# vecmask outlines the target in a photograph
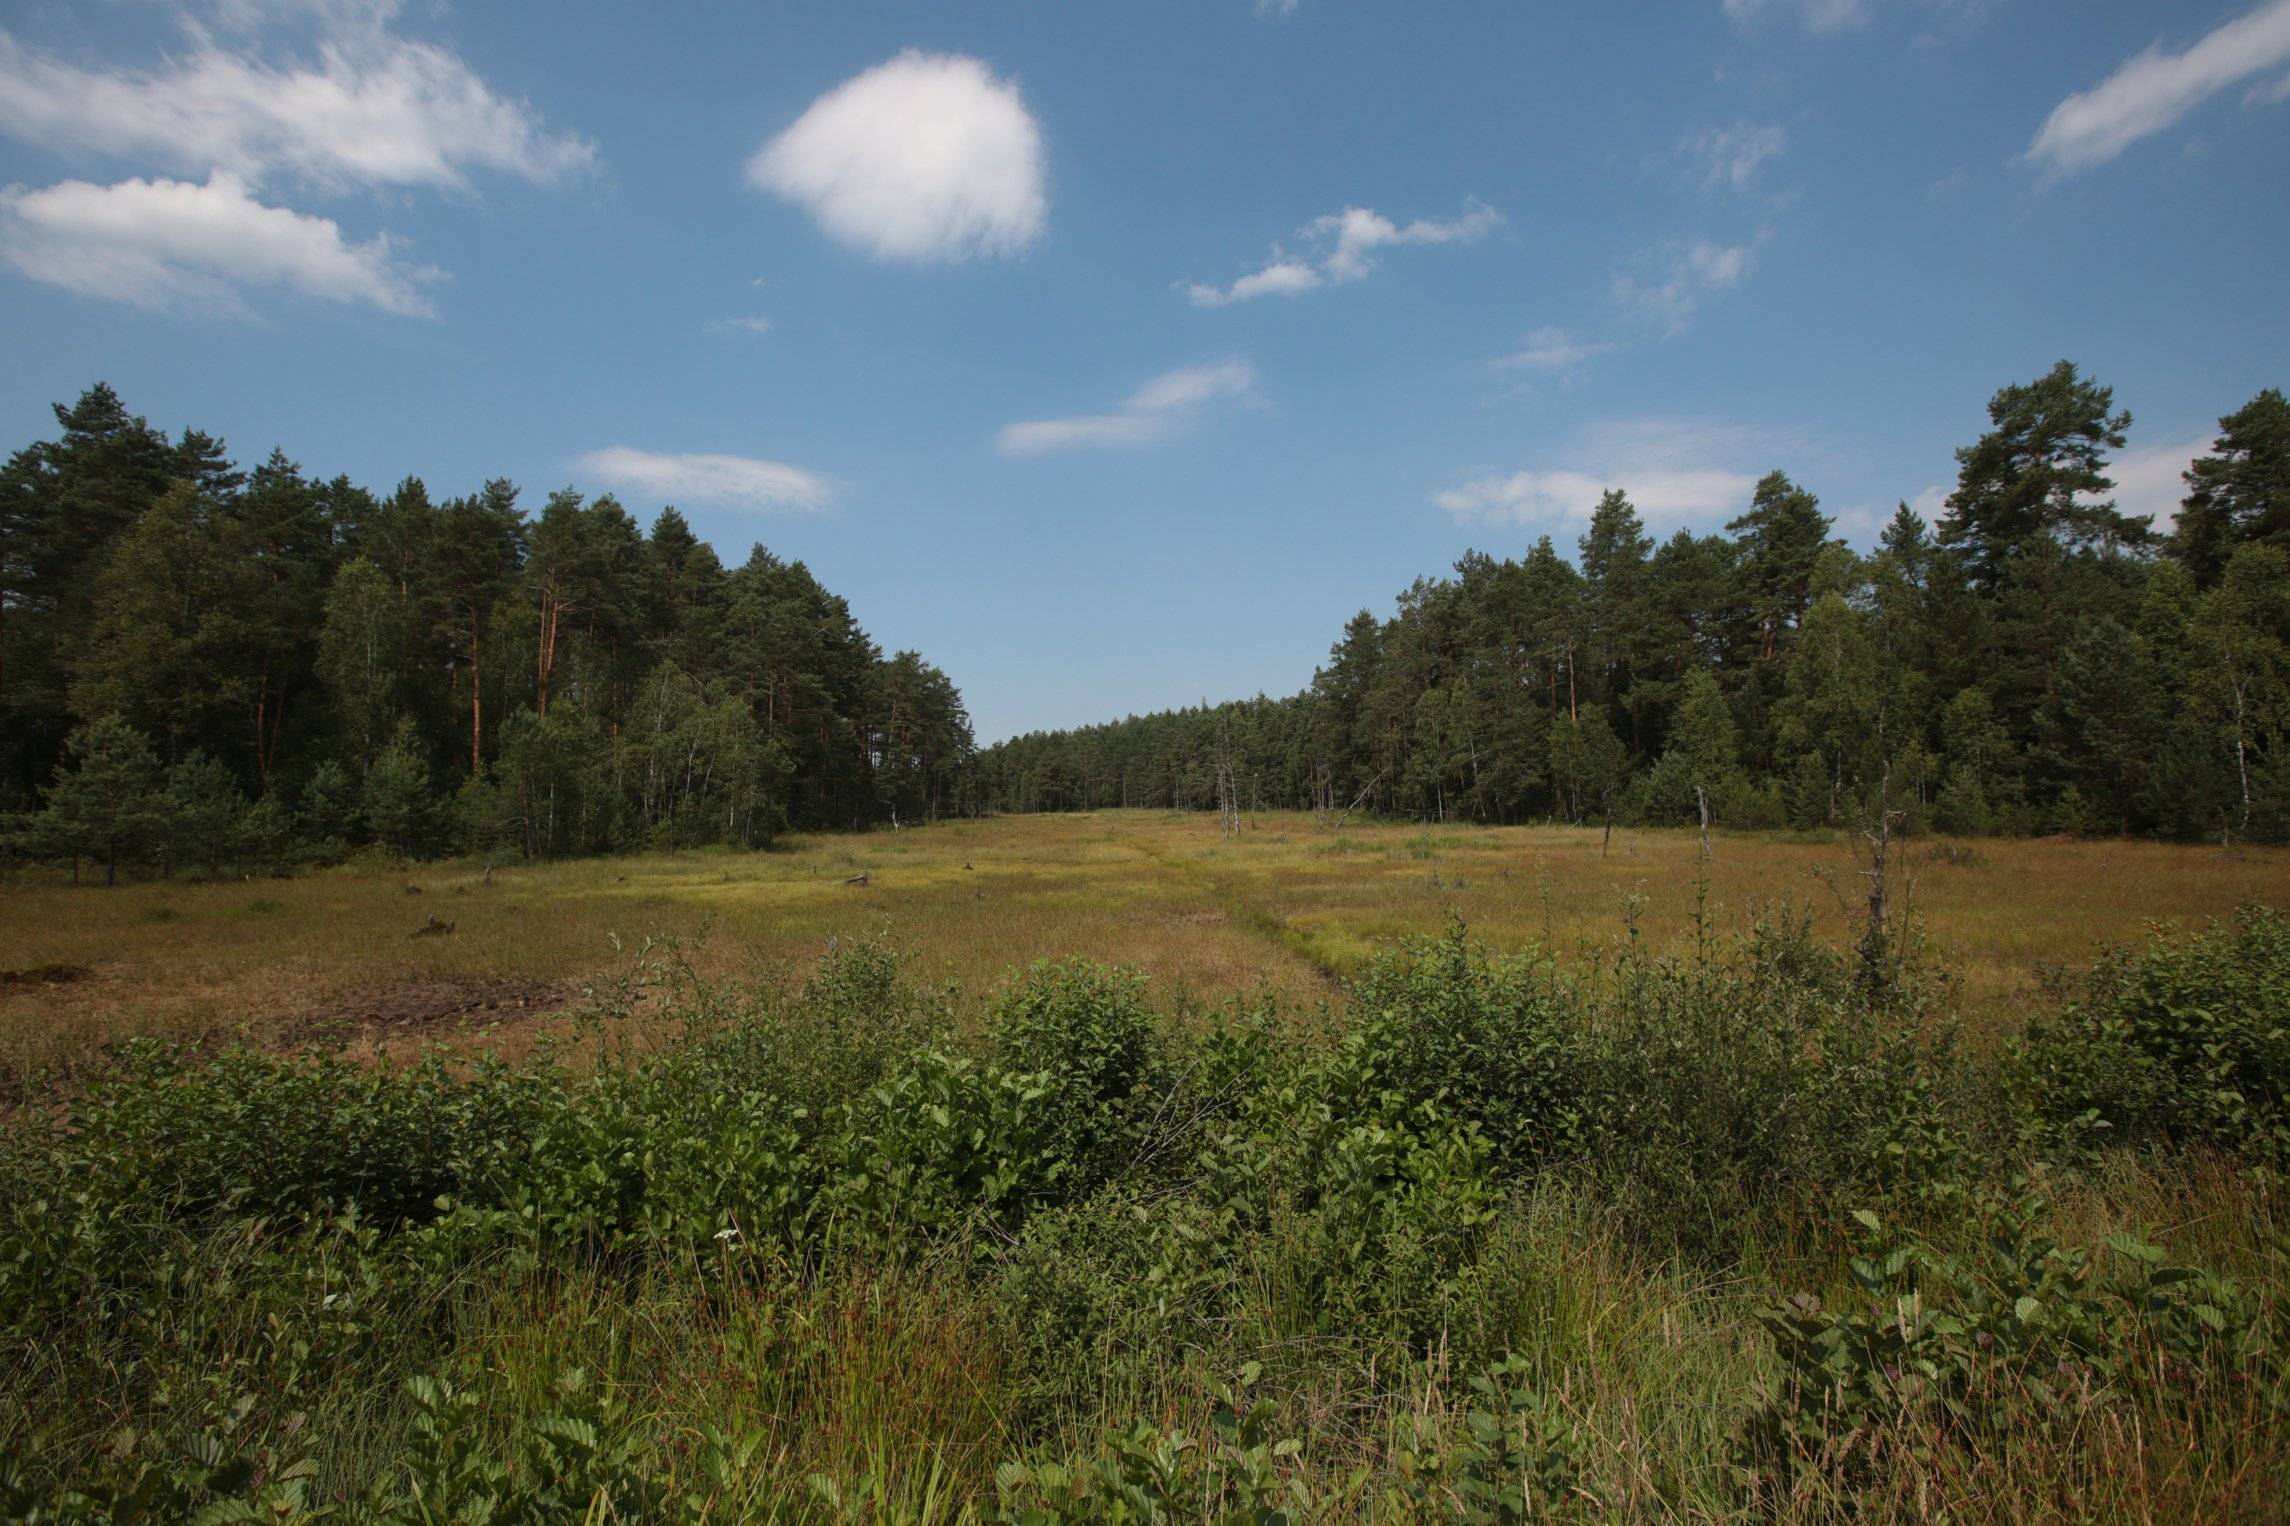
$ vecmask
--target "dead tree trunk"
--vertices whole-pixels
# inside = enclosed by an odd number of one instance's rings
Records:
[[[1880,782],[1879,808],[1874,829],[1863,834],[1871,845],[1871,866],[1865,873],[1870,883],[1866,927],[1860,949],[1863,983],[1874,991],[1886,984],[1886,969],[1889,953],[1888,888],[1889,848],[1897,813],[1889,807],[1889,766],[1888,762]]]

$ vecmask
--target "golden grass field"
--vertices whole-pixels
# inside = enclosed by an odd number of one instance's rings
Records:
[[[1228,839],[1210,814],[1104,812],[952,822],[893,833],[791,838],[769,853],[701,852],[497,867],[488,885],[477,862],[346,867],[285,880],[139,883],[113,889],[33,879],[0,888],[0,972],[77,965],[83,979],[0,983],[0,1066],[19,1073],[133,1033],[276,1040],[332,1018],[393,1013],[424,1038],[518,1018],[519,994],[539,1005],[633,970],[646,939],[673,938],[702,978],[763,981],[799,975],[834,937],[883,936],[910,952],[915,976],[974,1000],[1034,959],[1080,955],[1142,969],[1167,1001],[1211,1002],[1264,990],[1311,1001],[1380,949],[1458,917],[1500,949],[1540,942],[1576,958],[1612,949],[1631,925],[1657,949],[1690,941],[1704,876],[1694,832],[1618,830],[1604,851],[1598,829],[1349,823],[1339,830],[1304,815],[1262,815]],[[2290,903],[2290,851],[2117,841],[1921,841],[1900,850],[1916,920],[1938,958],[1958,974],[1975,1029],[2009,1030],[2048,969],[2086,964],[2103,945],[2140,939],[2150,924],[2189,925],[2251,902]],[[1853,937],[1863,881],[1848,842],[1719,834],[1706,873],[1706,924],[1719,936],[1742,928],[1761,906],[1800,906],[1840,945]],[[434,1025],[439,993],[465,993],[474,1011]],[[454,924],[451,934],[412,937],[431,917]]]

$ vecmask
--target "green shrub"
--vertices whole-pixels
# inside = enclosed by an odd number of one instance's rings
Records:
[[[2157,939],[2136,957],[2118,954],[2100,962],[2085,994],[2054,1017],[2033,1022],[2018,1057],[2020,1082],[2032,1117],[2056,1137],[2088,1139],[2096,1129],[2128,1142],[2167,1140],[2208,1142],[2277,1171],[2290,1166],[2290,920],[2275,910],[2249,909],[2229,923],[2184,940]]]
[[[1833,1311],[1814,1295],[1799,1294],[1759,1314],[1781,1364],[1781,1379],[1746,1424],[1738,1454],[1751,1491],[1769,1496],[1805,1473],[1851,1487],[1867,1483],[1892,1458],[1937,1446],[1975,1447],[2009,1432],[2073,1431],[2087,1412],[2143,1385],[2239,1371],[2273,1387],[2281,1381],[2274,1342],[2259,1305],[2229,1281],[2165,1262],[2160,1248],[2127,1234],[2109,1241],[2115,1275],[2105,1277],[2089,1252],[2061,1246],[2045,1232],[2045,1201],[2018,1182],[2014,1196],[1987,1195],[1980,1206],[1980,1240],[1969,1253],[1951,1253],[1862,1209],[1860,1250],[1850,1263],[1855,1296]]]

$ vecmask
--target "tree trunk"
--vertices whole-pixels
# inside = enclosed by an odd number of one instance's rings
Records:
[[[479,629],[476,611],[472,608],[470,635],[471,717],[472,737],[472,778],[482,775],[482,737],[481,660]]]
[[[553,600],[544,596],[536,642],[536,716],[545,718],[549,701],[550,681],[554,660],[555,633],[557,618]]]

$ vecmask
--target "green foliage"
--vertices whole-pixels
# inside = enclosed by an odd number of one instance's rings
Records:
[[[1138,977],[1077,961],[1059,966],[1038,966],[998,1004],[989,1038],[991,1052],[1004,1067],[1038,1073],[1046,1090],[1039,1120],[1049,1168],[1065,1193],[1082,1196],[1135,1162],[1151,1145],[1150,1133],[1169,1081],[1157,1050],[1157,1024]]]
[[[2258,1304],[2229,1281],[2165,1262],[2160,1248],[2127,1233],[2111,1239],[2107,1276],[2088,1251],[2063,1247],[2044,1232],[2045,1200],[2015,1182],[2016,1193],[1981,1200],[1976,1244],[1961,1254],[1899,1230],[1868,1210],[1855,1211],[1862,1238],[1850,1265],[1855,1296],[1833,1311],[1812,1295],[1798,1295],[1759,1314],[1781,1364],[1783,1376],[1743,1429],[1738,1456],[1752,1492],[1771,1495],[1801,1473],[1865,1484],[1895,1451],[1926,1457],[1937,1449],[1980,1446],[2007,1432],[2072,1431],[2094,1410],[2150,1385],[2239,1376],[2275,1387],[2283,1373]]]
[[[1563,1517],[1597,1503],[1582,1487],[1576,1427],[1530,1385],[1531,1363],[1515,1353],[1472,1376],[1460,1426],[1446,1419],[1412,1418],[1394,1459],[1402,1482],[1393,1492],[1394,1502],[1407,1512],[1483,1526],[1504,1526]]]
[[[2290,1166],[2290,922],[2278,911],[2255,909],[2187,941],[2158,943],[2136,956],[2117,954],[2096,968],[2088,991],[2056,1016],[2033,1022],[2018,1061],[2030,1113],[2046,1127],[2071,1139],[2106,1129],[2110,1137],[2133,1142],[2172,1139],[2207,1142],[2279,1171]]]
[[[2290,973],[2290,926],[2271,913],[2114,963],[2028,1050],[2009,1092],[1969,1075],[1911,969],[1878,1000],[1791,915],[1675,962],[1630,951],[1600,973],[1489,953],[1458,929],[1379,961],[1314,1029],[1260,1012],[1183,1025],[1156,1015],[1135,976],[1074,962],[1027,971],[972,1038],[876,944],[839,946],[793,998],[686,991],[684,1033],[640,1055],[609,1040],[561,1058],[383,1068],[336,1058],[130,1046],[54,1103],[0,1125],[0,1392],[12,1407],[0,1500],[29,1519],[290,1518],[327,1509],[374,1521],[722,1518],[775,1511],[846,1516],[993,1507],[1012,1520],[1308,1520],[1365,1509],[1493,1522],[1602,1513],[1610,1490],[1646,1501],[1589,1433],[1574,1374],[1619,1340],[1625,1362],[1671,1362],[1668,1335],[1631,1344],[1649,1277],[1727,1288],[1824,1270],[1836,1224],[1859,1224],[1843,1301],[1792,1300],[1763,1310],[1771,1361],[1702,1423],[1737,1440],[1738,1506],[1836,1501],[1940,1455],[2086,1445],[2079,1424],[2118,1405],[2277,1404],[2277,1321],[2268,1292],[2169,1261],[2143,1236],[2091,1250],[2006,1173],[2029,1155],[2088,1165],[2096,1121],[2149,1148],[2185,1138],[2279,1165],[2278,1013]],[[958,1383],[989,1385],[995,1448],[911,1480],[879,1450],[806,1482],[740,1422],[877,1384],[839,1345],[821,1289],[906,1285],[964,1299],[993,1355]],[[1326,1424],[1325,1393],[1420,1393],[1364,1426]],[[1551,1193],[1598,1205],[1581,1242],[1531,1218]],[[667,1390],[699,1375],[737,1395],[730,1413],[691,1414]],[[888,1293],[868,1315],[898,1329],[928,1315]]]
[[[163,846],[169,824],[159,767],[146,738],[124,722],[107,716],[76,729],[66,744],[66,759],[50,789],[46,806],[25,823],[20,834],[30,856],[78,862],[87,858],[103,865],[107,884],[114,882],[120,867],[148,860]]]
[[[1142,1420],[1108,1438],[1107,1454],[1075,1465],[1007,1463],[997,1473],[1002,1519],[1014,1526],[1049,1526],[1061,1522],[1153,1523],[1208,1520],[1233,1526],[1290,1526],[1312,1518],[1312,1492],[1292,1470],[1303,1445],[1297,1438],[1273,1438],[1274,1406],[1254,1393],[1262,1367],[1250,1362],[1230,1385],[1219,1384],[1206,1447],[1177,1430],[1165,1432]]]
[[[1697,820],[1705,798],[1714,819],[1724,820],[1745,791],[1747,782],[1740,763],[1737,726],[1713,673],[1699,667],[1686,677],[1668,744],[1648,778],[1648,808],[1651,819],[1669,824]]]
[[[405,856],[417,856],[428,848],[436,834],[436,809],[427,765],[410,722],[401,722],[390,744],[378,755],[366,773],[361,805],[363,824],[373,840]]]
[[[375,843],[411,855],[458,846],[542,855],[603,851],[641,843],[760,845],[784,825],[848,827],[961,812],[973,739],[961,697],[948,676],[910,651],[886,657],[807,569],[762,550],[731,574],[671,508],[645,533],[616,500],[559,492],[531,519],[505,479],[439,503],[413,478],[382,500],[342,479],[315,481],[281,453],[241,473],[212,438],[192,430],[172,445],[100,385],[56,416],[63,436],[19,451],[0,472],[0,809],[30,814],[9,836],[31,858],[122,866],[285,864]],[[86,757],[65,739],[96,724],[127,729],[195,796],[183,812],[148,778],[93,820],[106,769],[77,781]],[[232,790],[273,803],[254,844],[216,825]],[[122,819],[124,808],[182,817],[186,840]]]

